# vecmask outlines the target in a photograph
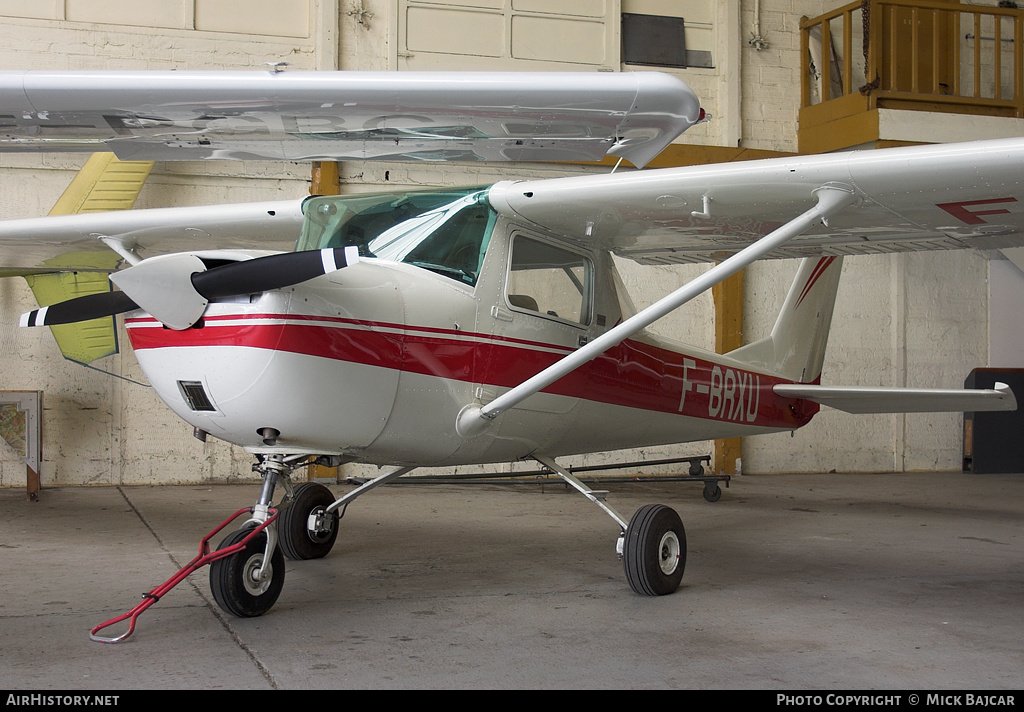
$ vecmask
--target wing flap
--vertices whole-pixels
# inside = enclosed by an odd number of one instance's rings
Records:
[[[806,384],[780,384],[773,387],[774,392],[780,396],[804,399],[850,413],[955,412],[1013,411],[1017,408],[1015,397],[1009,386],[1003,383],[996,383],[994,389],[934,389],[825,386]]]

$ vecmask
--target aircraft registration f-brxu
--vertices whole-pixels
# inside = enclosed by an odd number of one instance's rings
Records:
[[[104,270],[116,288],[50,305],[22,316],[24,326],[59,325],[122,314],[138,362],[161,400],[196,431],[238,445],[254,456],[263,484],[259,499],[203,538],[197,558],[127,613],[92,629],[93,640],[116,643],[132,634],[138,615],[186,575],[209,563],[213,598],[230,615],[256,617],[271,609],[284,585],[285,560],[325,557],[338,537],[339,512],[360,495],[417,468],[537,460],[603,509],[621,529],[617,545],[628,583],[640,595],[668,595],[679,587],[687,557],[684,526],[675,510],[653,503],[626,518],[559,464],[558,458],[575,454],[794,430],[808,423],[823,405],[858,413],[1016,409],[1015,397],[1003,383],[986,390],[840,387],[821,384],[822,365],[844,256],[912,250],[1000,248],[1024,244],[1024,138],[519,181],[467,189],[322,196],[274,203],[138,210],[0,222],[0,261],[7,275]],[[594,161],[616,155],[640,169],[686,129],[706,118],[696,95],[680,79],[660,73],[43,72],[0,72],[0,151],[107,151],[134,160]],[[666,340],[645,330],[655,321],[758,259],[803,257],[771,334],[722,356]],[[708,262],[715,265],[644,310],[634,310],[614,267],[613,254],[645,264]],[[338,497],[320,483],[291,484],[290,474],[314,457],[327,464],[358,462],[389,466],[388,472]],[[211,552],[208,539],[246,513],[244,523]],[[127,619],[128,631],[106,638],[99,631]],[[296,245],[290,252],[258,249],[284,241]]]

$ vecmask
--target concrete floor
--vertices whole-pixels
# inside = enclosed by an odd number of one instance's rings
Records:
[[[0,690],[529,688],[1015,690],[1024,686],[1024,475],[898,474],[894,475],[751,475],[735,478],[718,503],[706,503],[694,483],[610,485],[609,503],[628,517],[645,502],[669,503],[679,511],[687,527],[690,554],[682,588],[673,595],[650,599],[631,593],[614,552],[618,528],[601,510],[561,485],[396,485],[380,488],[353,503],[342,522],[342,534],[331,556],[319,561],[289,562],[284,591],[275,608],[260,619],[226,617],[212,601],[206,570],[199,571],[141,616],[134,636],[115,646],[89,641],[90,628],[134,606],[147,591],[195,556],[201,536],[256,497],[256,485],[44,489],[39,503],[26,502],[23,490],[0,489]]]

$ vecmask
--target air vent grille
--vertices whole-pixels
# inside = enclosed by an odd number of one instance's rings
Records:
[[[206,392],[201,382],[197,381],[178,381],[178,387],[183,397],[191,410],[199,412],[208,412],[216,410]]]

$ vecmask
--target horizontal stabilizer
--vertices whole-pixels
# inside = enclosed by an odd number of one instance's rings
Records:
[[[851,413],[956,412],[997,411],[1015,411],[1017,406],[1015,397],[1009,386],[1003,383],[996,383],[994,389],[935,389],[848,387],[801,384],[780,384],[773,387],[775,394],[785,397],[800,398]]]

